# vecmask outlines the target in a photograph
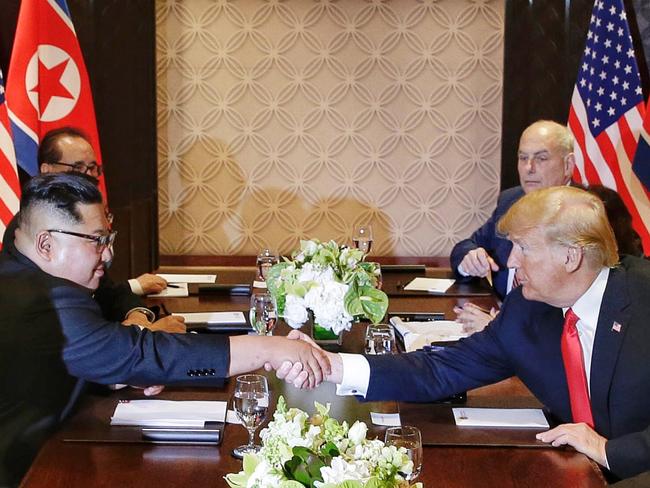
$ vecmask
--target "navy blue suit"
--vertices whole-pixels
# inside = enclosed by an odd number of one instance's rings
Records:
[[[517,375],[543,404],[563,423],[572,421],[568,391],[560,347],[563,324],[562,310],[540,302],[526,300],[518,288],[508,295],[498,316],[486,329],[441,352],[430,353],[418,352],[396,356],[369,356],[371,371],[367,400],[389,399],[424,402],[444,398],[459,392],[496,382]],[[612,473],[619,477],[628,477],[650,469],[650,264],[642,259],[625,256],[620,267],[611,269],[604,295],[595,335],[590,377],[591,402],[596,431],[609,440],[606,447],[608,460]]]
[[[195,386],[220,386],[228,373],[230,353],[228,338],[217,335],[169,334],[125,326],[106,318],[89,290],[67,280],[49,275],[20,253],[15,250],[0,254],[0,486],[18,481],[46,436],[71,408],[82,389],[77,378],[104,384],[123,383],[135,385],[180,384]]]
[[[478,229],[468,238],[457,243],[452,250],[450,256],[450,264],[456,278],[460,282],[470,281],[474,277],[464,277],[458,273],[458,266],[469,251],[481,247],[493,258],[499,267],[498,271],[492,273],[493,285],[496,292],[502,300],[506,296],[508,272],[507,262],[512,246],[511,242],[506,239],[497,236],[496,227],[499,220],[517,200],[524,195],[523,187],[519,186],[503,191],[499,196],[496,208],[487,222]]]

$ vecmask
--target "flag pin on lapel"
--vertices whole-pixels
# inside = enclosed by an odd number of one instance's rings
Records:
[[[621,327],[623,327],[619,323],[615,321],[612,326],[612,331],[619,333],[621,332]]]

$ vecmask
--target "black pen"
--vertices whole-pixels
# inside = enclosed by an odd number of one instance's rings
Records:
[[[181,285],[172,283],[168,283],[167,286],[169,288],[181,288]]]

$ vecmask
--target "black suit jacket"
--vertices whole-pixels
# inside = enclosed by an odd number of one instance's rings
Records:
[[[494,289],[501,299],[506,296],[508,272],[507,262],[512,246],[511,242],[497,235],[496,226],[499,220],[509,209],[514,203],[524,195],[523,187],[519,186],[503,191],[499,196],[496,208],[486,223],[474,232],[470,237],[459,242],[453,247],[450,256],[450,264],[456,278],[461,282],[470,281],[474,277],[463,277],[458,272],[458,267],[467,253],[472,250],[481,247],[494,259],[499,268],[498,272],[493,272],[492,276]]]
[[[410,401],[430,401],[446,397],[458,392],[496,382],[517,375],[560,422],[571,422],[572,418],[564,368],[561,355],[560,342],[563,326],[563,310],[540,302],[526,300],[518,288],[508,295],[498,316],[486,329],[441,352],[430,353],[418,352],[393,357],[369,356],[371,371],[367,400],[392,399]],[[596,431],[608,439],[606,447],[608,460],[612,473],[618,477],[628,477],[650,469],[650,263],[640,258],[625,257],[620,266],[611,270],[600,310],[594,342],[590,377],[591,401]]]
[[[104,384],[121,383],[137,385],[166,384],[188,384],[194,386],[219,386],[227,375],[229,364],[229,339],[218,335],[170,334],[123,326],[118,322],[106,319],[90,291],[65,279],[54,277],[42,271],[26,257],[14,251],[0,254],[0,423],[0,486],[9,481],[14,482],[22,475],[45,436],[74,402],[80,390],[77,384],[77,378]]]

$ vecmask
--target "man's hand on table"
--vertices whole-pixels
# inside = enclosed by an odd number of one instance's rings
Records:
[[[466,302],[463,306],[455,306],[453,310],[457,315],[456,322],[462,324],[464,332],[477,332],[483,329],[497,316],[498,312],[493,306],[489,312],[470,302]]]
[[[161,331],[171,333],[186,333],[185,319],[180,316],[169,315],[153,322],[149,322],[148,318],[143,313],[133,310],[121,324],[128,326],[135,325],[155,331]]]
[[[468,252],[464,257],[459,266],[466,275],[478,277],[486,277],[490,271],[495,272],[499,270],[499,267],[493,259],[484,248],[479,247]]]
[[[577,424],[563,424],[547,431],[537,434],[536,438],[544,442],[551,443],[552,446],[556,447],[564,445],[568,445],[592,459],[602,466],[607,466],[606,450],[605,447],[607,439],[601,436],[585,423],[579,423]]]
[[[154,294],[162,292],[167,286],[167,281],[163,278],[159,276],[150,273],[146,273],[137,277],[136,279],[140,285],[141,288],[144,295]]]

